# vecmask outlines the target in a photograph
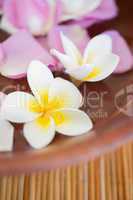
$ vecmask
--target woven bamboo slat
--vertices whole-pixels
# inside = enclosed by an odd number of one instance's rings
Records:
[[[69,166],[66,168],[53,170],[48,172],[44,172],[34,173],[30,175],[0,177],[0,200],[113,200],[133,200],[133,143],[130,143],[124,146],[123,146],[116,151],[98,158],[87,163],[81,163],[77,166]]]

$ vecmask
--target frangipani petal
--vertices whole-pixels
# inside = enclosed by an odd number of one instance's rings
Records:
[[[56,131],[60,133],[65,135],[72,136],[80,135],[89,131],[92,129],[93,125],[91,120],[85,112],[79,110],[73,109],[60,109],[60,110],[54,112],[52,115],[55,121],[56,127]]]
[[[61,32],[61,38],[63,47],[65,52],[75,63],[76,64],[78,65],[81,59],[81,55],[78,49],[71,40],[67,37]]]
[[[0,92],[0,120],[4,120],[3,119],[1,111],[1,107],[4,100],[6,96],[7,95],[2,92]]]
[[[85,50],[83,58],[84,58],[84,63],[93,63],[97,57],[98,56],[105,54],[111,53],[112,49],[112,42],[111,38],[107,35],[103,34],[96,36],[90,40]]]
[[[69,24],[69,26],[67,25],[58,25],[57,27],[57,25],[53,27],[51,31],[49,32],[48,37],[48,43],[51,49],[54,48],[63,53],[64,51],[62,44],[60,33],[61,32],[63,32],[67,37],[71,39],[71,41],[73,41],[76,46],[83,53],[84,48],[85,49],[87,42],[88,44],[89,39],[90,39],[86,29],[84,29],[77,25],[73,25]]]
[[[6,96],[7,95],[2,92],[0,92],[0,106],[1,108],[2,103],[4,100]]]
[[[66,70],[66,74],[67,73],[71,76],[78,80],[82,80],[89,74],[93,71],[93,67],[90,65],[83,65],[85,66],[78,67],[74,69],[70,69]]]
[[[33,93],[37,98],[39,101],[39,103],[41,99],[40,98],[41,93],[48,95],[47,94],[48,90],[51,83],[54,79],[52,72],[50,71],[48,67],[43,64],[39,61],[35,60],[37,61],[32,61],[30,64],[29,68],[28,69],[27,76],[28,82]]]
[[[4,120],[0,120],[0,152],[11,151],[13,148],[14,130],[14,129],[12,125],[8,122]]]
[[[119,56],[120,57],[120,61],[114,72],[115,73],[123,73],[133,68],[133,54],[128,46],[127,42],[126,41],[120,34],[120,33],[114,30],[105,32],[107,34],[112,38],[113,48],[113,52]]]
[[[40,114],[39,112],[32,112],[31,104],[37,105],[37,103],[34,97],[31,95],[27,93],[23,92],[14,92],[7,95],[2,104],[1,110],[1,114],[3,118],[4,119],[8,120],[12,122],[19,123],[23,123],[31,121],[37,118]]]
[[[49,102],[57,102],[57,109],[62,108],[79,108],[81,106],[83,99],[81,94],[75,85],[68,81],[61,78],[55,78],[50,87],[49,92]]]
[[[50,51],[52,55],[56,57],[63,65],[65,68],[77,67],[77,63],[76,65],[75,63],[69,56],[62,53],[61,53],[55,49],[51,49],[51,51]]]
[[[53,120],[51,118],[48,125],[47,123],[46,127],[43,123],[42,127],[40,124],[38,124],[37,120],[32,122],[30,122],[24,125],[24,136],[30,145],[34,148],[39,149],[47,146],[53,139],[55,135],[55,125]]]
[[[52,64],[53,60],[46,50],[42,48],[38,42],[33,38],[31,34],[25,31],[20,31],[10,37],[5,41],[1,44],[2,46],[4,56],[5,54],[4,60],[5,61],[1,63],[0,70],[2,74],[3,75],[10,78],[20,78],[26,75],[28,66],[33,59],[37,59],[41,61],[45,61],[46,64]]]
[[[117,66],[119,62],[119,57],[116,55],[111,53],[109,54],[108,54],[102,57],[98,58],[94,64],[94,68],[96,65],[99,70],[99,75],[95,76],[97,77],[91,78],[90,78],[87,80],[85,81],[89,81],[93,82],[102,80],[106,78],[114,71]]]

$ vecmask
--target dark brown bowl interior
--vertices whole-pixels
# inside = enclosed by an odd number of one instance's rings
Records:
[[[80,86],[80,89],[84,97],[84,103],[83,108],[92,118],[94,122],[94,129],[89,133],[82,136],[76,137],[66,137],[58,134],[52,144],[51,143],[48,147],[41,150],[32,150],[24,139],[22,133],[22,126],[16,125],[15,139],[14,148],[13,152],[7,153],[0,153],[0,174],[13,174],[23,172],[27,173],[33,170],[45,169],[46,170],[51,169],[80,161],[87,161],[88,159],[92,159],[100,154],[112,149],[121,144],[129,140],[133,139],[133,70],[124,74],[120,75],[113,75],[104,81],[97,83],[85,83]],[[95,34],[100,32],[109,28],[116,28],[126,37],[128,42],[131,44],[133,37],[133,27],[131,27],[132,21],[132,14],[130,17],[129,14],[131,13],[124,8],[124,3],[120,0],[117,2],[121,7],[121,11],[119,17],[109,22],[94,26],[91,29]],[[0,77],[0,91],[3,87],[11,85],[14,86],[14,90],[19,89],[27,91],[29,89],[27,85],[26,79],[16,80],[10,80],[1,76]],[[5,33],[0,33],[1,41],[6,36]],[[130,94],[132,98],[128,98]],[[129,0],[129,5],[132,4]],[[128,5],[128,8],[132,9]],[[127,0],[126,3],[127,6]]]

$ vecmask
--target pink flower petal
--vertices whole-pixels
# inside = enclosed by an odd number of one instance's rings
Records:
[[[3,62],[4,58],[4,54],[2,44],[0,44],[0,66]]]
[[[4,16],[9,22],[11,24],[16,28],[19,29],[24,29],[28,30],[34,34],[35,35],[42,35],[48,32],[51,27],[53,24],[54,15],[55,10],[54,10],[53,6],[51,6],[48,0],[42,1],[44,0],[10,0],[4,2]]]
[[[6,0],[0,0],[0,11],[2,11],[4,2]]]
[[[51,64],[53,64],[53,60],[52,58],[45,49],[43,49],[37,41],[33,38],[31,34],[25,31],[20,31],[10,37],[5,41],[1,44],[5,56],[4,59],[4,63],[3,61],[0,67],[0,71],[4,76],[15,79],[18,78],[24,77],[26,74],[28,65],[32,60],[36,60],[37,59],[43,62],[48,65]]]
[[[113,53],[117,54],[120,58],[120,62],[114,73],[122,73],[127,71],[133,68],[133,54],[129,48],[127,43],[125,39],[116,31],[112,31],[114,30],[105,32],[107,34],[111,36],[113,43]]]
[[[84,27],[87,27],[92,25],[93,24],[101,21],[110,19],[116,17],[118,13],[118,9],[116,5],[115,0],[102,0],[101,4],[96,10],[91,13],[88,14],[88,17],[87,15],[85,16],[80,20],[78,21],[74,21],[77,22]]]

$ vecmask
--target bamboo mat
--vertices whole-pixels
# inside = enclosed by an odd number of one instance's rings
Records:
[[[35,173],[31,175],[27,175],[16,176],[0,177],[0,200],[133,200],[133,143],[129,144],[121,147],[115,152],[108,154],[97,159],[86,164],[80,164],[77,166],[70,166],[64,169],[59,169],[52,171]]]

